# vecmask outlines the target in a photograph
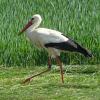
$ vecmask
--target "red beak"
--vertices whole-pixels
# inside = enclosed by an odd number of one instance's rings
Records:
[[[27,25],[17,34],[20,35],[28,28],[32,25],[32,21],[33,20],[29,21]]]

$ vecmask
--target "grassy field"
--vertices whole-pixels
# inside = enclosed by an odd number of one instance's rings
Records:
[[[59,71],[59,67],[53,65],[51,72],[43,74],[43,75],[36,77],[28,84],[22,85],[24,84],[20,84],[24,79],[32,74],[34,74],[46,69],[46,65],[45,67],[31,67],[26,68],[12,67],[8,68],[4,67],[0,67],[0,100],[100,100],[100,65],[90,66],[92,65],[76,66],[71,66],[69,65],[64,67],[64,77],[65,83],[63,84],[61,83]]]
[[[66,35],[70,37],[78,42],[85,47],[90,49],[95,57],[92,59],[88,60],[78,54],[74,54],[68,53],[61,56],[64,63],[71,64],[96,64],[100,63],[99,61],[100,57],[100,51],[99,53],[100,47],[100,20],[100,10],[99,12],[100,4],[100,0],[0,0],[0,65],[11,66],[11,65],[16,66],[14,65],[21,66],[30,66],[35,65],[46,64],[47,53],[43,50],[37,50],[36,48],[32,47],[32,45],[26,41],[24,34],[20,37],[17,36],[17,34],[28,21],[31,17],[34,14],[38,13],[42,16],[43,20],[41,27],[46,27],[58,30],[62,32]]]
[[[100,0],[0,0],[0,100],[67,100],[100,100],[100,65],[96,64],[100,64],[100,9]],[[90,59],[86,59],[86,58],[78,54],[74,53],[62,53],[61,58],[64,64],[71,64],[64,67],[64,77],[66,83],[62,84],[60,79],[59,68],[53,65],[51,72],[44,74],[33,79],[31,83],[23,85],[21,83],[24,79],[32,74],[34,74],[46,69],[46,63],[47,63],[46,59],[48,54],[43,50],[39,50],[33,45],[27,42],[26,38],[24,34],[18,38],[18,33],[29,20],[33,14],[39,13],[42,16],[43,20],[40,27],[45,27],[54,29],[63,32],[66,36],[70,37],[83,46],[90,49],[93,53],[94,57]],[[26,67],[29,66],[36,66],[38,67]],[[77,64],[81,64],[78,67]],[[90,65],[84,65],[86,64],[92,64]],[[96,65],[91,65],[95,63]]]

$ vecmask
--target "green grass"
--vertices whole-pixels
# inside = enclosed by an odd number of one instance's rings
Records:
[[[40,76],[34,78],[29,84],[25,84],[25,85],[20,84],[24,79],[34,73],[34,74],[46,69],[46,67],[31,67],[27,68],[11,67],[10,68],[4,67],[0,67],[0,99],[3,100],[100,100],[100,65],[96,65],[92,66],[91,65],[77,66],[68,66],[68,65],[64,67],[64,78],[65,82],[66,83],[62,84],[60,78],[59,67],[55,66],[53,66],[51,72],[46,73]]]
[[[42,16],[43,20],[41,27],[45,27],[54,29],[58,30],[62,32],[66,35],[70,37],[78,42],[85,47],[91,50],[94,55],[93,59],[88,60],[78,54],[73,54],[69,53],[65,54],[62,54],[62,60],[68,64],[97,64],[99,63],[100,55],[99,51],[100,49],[100,34],[99,36],[100,30],[100,10],[99,12],[100,4],[100,0],[51,0],[0,0],[0,65],[7,65],[12,66],[10,65],[16,66],[14,65],[27,66],[45,64],[46,64],[47,53],[43,50],[38,50],[30,45],[30,43],[26,41],[24,34],[20,37],[17,36],[17,34],[23,27],[26,24],[33,14],[39,13]]]

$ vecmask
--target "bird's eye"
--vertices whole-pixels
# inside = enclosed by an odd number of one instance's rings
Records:
[[[30,19],[33,20],[34,20],[34,18]]]

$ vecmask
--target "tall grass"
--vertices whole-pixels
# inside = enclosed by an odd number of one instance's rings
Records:
[[[48,0],[0,0],[0,65],[24,65],[22,66],[31,65],[29,66],[34,65],[46,64],[47,54],[48,53],[43,50],[39,50],[34,46],[28,42],[27,41],[25,35],[23,35],[20,37],[17,36],[17,34],[23,27],[26,24],[33,14],[39,13],[43,18],[43,23],[42,21],[41,27],[45,27],[55,29],[60,31],[64,33],[64,35],[68,36],[75,40],[85,47],[90,49],[92,52],[94,56],[94,58],[90,59],[89,60],[82,56],[78,54],[74,53],[73,54],[69,53],[62,53],[61,57],[64,63],[69,64],[97,64],[99,63],[100,55],[99,50],[100,52],[100,34],[99,36],[100,28],[100,10],[99,12],[100,5],[100,1],[98,0]]]

